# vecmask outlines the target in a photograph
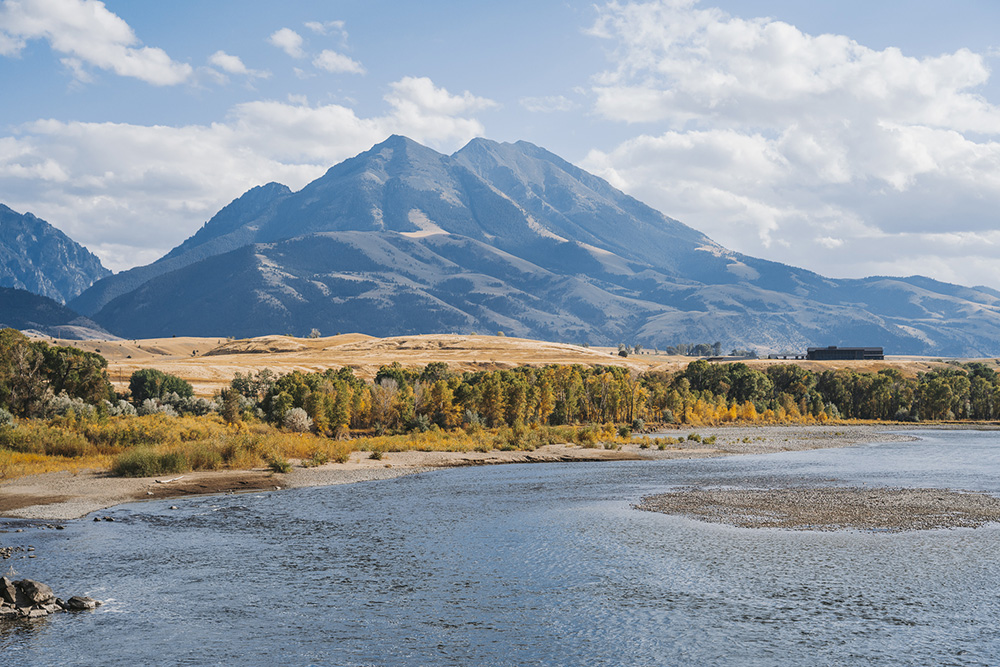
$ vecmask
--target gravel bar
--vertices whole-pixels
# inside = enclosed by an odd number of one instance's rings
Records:
[[[1000,522],[1000,498],[979,493],[929,488],[827,487],[804,487],[780,489],[691,488],[648,497],[634,507],[641,510],[684,516],[703,521],[749,528],[771,528],[820,531],[853,530],[891,532],[953,528],[975,528],[991,522]]]

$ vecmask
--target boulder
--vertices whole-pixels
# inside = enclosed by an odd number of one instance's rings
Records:
[[[73,610],[80,610],[95,609],[100,603],[100,602],[89,597],[83,596],[74,596],[67,601],[66,608]]]
[[[0,577],[0,600],[1,600],[10,604],[15,604],[17,599],[17,591],[12,581],[7,577]]]
[[[15,583],[16,585],[31,604],[36,605],[44,604],[55,599],[55,594],[49,586],[43,583],[28,579],[25,579]]]
[[[101,601],[85,596],[75,596],[66,601],[57,598],[49,586],[40,582],[28,579],[13,582],[7,577],[0,577],[0,620],[15,618],[38,618],[65,610],[91,610],[101,605]]]

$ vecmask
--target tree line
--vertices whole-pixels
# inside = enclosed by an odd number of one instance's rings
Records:
[[[717,364],[698,359],[679,372],[652,371],[643,373],[617,366],[556,365],[458,373],[439,361],[414,370],[395,363],[382,366],[372,382],[356,377],[350,367],[309,373],[298,371],[279,375],[267,369],[246,374],[237,373],[228,387],[210,400],[194,397],[190,383],[154,368],[133,372],[128,394],[116,395],[108,378],[106,360],[98,354],[32,340],[13,329],[0,330],[0,409],[19,418],[87,412],[114,416],[153,413],[202,415],[217,411],[229,422],[258,419],[299,430],[335,435],[354,429],[380,433],[480,425],[488,428],[580,424],[626,424],[634,428],[649,422],[698,425],[732,422],[820,422],[839,419],[900,420],[1000,420],[1000,376],[985,364],[975,361],[908,377],[892,367],[868,374],[847,370],[815,372],[789,363],[756,368],[740,363]]]
[[[742,363],[716,364],[697,359],[680,372],[641,372],[616,366],[596,367],[569,365],[455,373],[440,361],[415,370],[395,363],[381,367],[373,382],[359,380],[348,367],[313,373],[293,372],[279,377],[267,371],[234,378],[230,392],[237,394],[242,411],[279,424],[292,408],[302,411],[316,431],[333,434],[339,429],[372,429],[377,432],[423,430],[433,425],[446,429],[475,423],[488,427],[612,423],[639,426],[650,422],[699,425],[732,422],[825,422],[835,418],[904,421],[931,420],[992,420],[1000,418],[1000,376],[984,364],[977,362],[907,377],[894,368],[866,374],[848,370],[815,372],[788,363],[757,369]]]

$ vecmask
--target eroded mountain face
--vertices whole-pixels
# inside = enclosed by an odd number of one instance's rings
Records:
[[[0,203],[0,286],[25,290],[64,303],[76,297],[98,280],[111,274],[96,256],[47,222],[29,213],[20,214]]]

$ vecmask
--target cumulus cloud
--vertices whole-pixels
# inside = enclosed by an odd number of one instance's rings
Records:
[[[115,271],[152,260],[196,231],[200,225],[223,206],[253,186],[276,180],[297,189],[323,174],[332,165],[365,150],[396,132],[442,150],[454,150],[485,130],[471,114],[494,104],[490,101],[467,93],[455,95],[425,79],[404,79],[391,84],[386,114],[361,118],[350,108],[335,104],[310,106],[304,99],[250,102],[235,106],[223,122],[178,127],[43,120],[22,125],[10,136],[0,137],[0,190],[11,195],[3,202],[21,212],[30,211],[52,222],[98,254]]]
[[[450,116],[463,113],[488,109],[496,106],[496,101],[476,96],[466,90],[460,95],[453,95],[443,88],[435,86],[429,77],[405,77],[391,84],[392,92],[385,97],[397,110],[406,109],[415,109],[435,115]]]
[[[908,262],[905,257],[928,257],[941,247],[937,235],[942,229],[975,236],[992,230],[1000,200],[1000,110],[980,94],[991,73],[982,55],[963,49],[936,57],[914,58],[895,48],[872,49],[842,35],[809,35],[786,23],[766,18],[741,19],[693,0],[662,0],[651,2],[612,3],[604,6],[590,32],[612,46],[611,66],[594,78],[595,111],[604,117],[636,128],[634,136],[609,150],[592,150],[583,165],[613,179],[619,186],[736,249],[836,275],[858,276],[881,271],[889,266],[919,268],[920,261]],[[941,251],[965,265],[940,274],[967,282],[987,282],[981,259],[996,251],[996,244],[960,242]]]
[[[365,74],[365,68],[358,62],[345,55],[336,52],[331,50],[323,50],[313,61],[313,65],[317,68],[332,73],[344,73]]]
[[[281,49],[290,56],[297,59],[305,58],[306,54],[303,48],[304,40],[301,35],[289,28],[281,28],[270,35],[267,42]]]
[[[194,70],[190,65],[173,61],[162,49],[143,46],[129,25],[98,0],[5,0],[0,6],[0,55],[17,56],[29,40],[40,39],[46,40],[54,51],[65,54],[61,61],[82,81],[89,81],[91,77],[88,66],[110,71],[122,76],[135,78],[160,86],[180,84],[188,80]]]
[[[208,60],[211,65],[229,74],[246,76],[253,78],[269,78],[270,72],[262,70],[253,70],[248,68],[238,56],[232,55],[220,50],[211,55]]]

